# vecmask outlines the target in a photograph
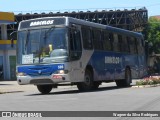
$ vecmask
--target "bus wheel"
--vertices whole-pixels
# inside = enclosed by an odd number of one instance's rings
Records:
[[[52,89],[52,85],[37,85],[37,88],[39,91],[40,92],[43,94],[48,94]]]
[[[93,77],[92,73],[88,70],[85,71],[84,82],[81,82],[77,84],[77,86],[80,92],[81,91],[86,91],[93,90],[95,86],[94,87]]]
[[[121,80],[117,80],[116,83],[117,86],[120,87],[126,87],[130,86],[130,84],[132,80],[131,76],[131,72],[130,69],[127,68],[125,72],[125,79]]]

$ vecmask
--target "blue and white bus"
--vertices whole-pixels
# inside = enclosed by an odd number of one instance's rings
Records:
[[[20,85],[28,84],[32,84],[36,85],[39,91],[43,94],[47,94],[54,88],[61,84],[65,83],[69,83],[72,85],[76,85],[80,91],[85,91],[95,89],[99,87],[102,82],[106,82],[115,81],[118,87],[122,87],[129,86],[131,83],[133,78],[138,78],[143,77],[146,73],[146,65],[144,47],[144,40],[142,34],[122,29],[100,24],[69,17],[47,17],[43,18],[40,18],[28,20],[20,22],[18,30],[17,51],[17,80]]]

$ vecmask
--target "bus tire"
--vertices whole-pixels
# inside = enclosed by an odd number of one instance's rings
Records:
[[[96,85],[95,87],[93,80],[93,76],[92,73],[88,70],[85,71],[84,82],[81,82],[77,84],[77,89],[78,87],[79,91],[89,91],[95,89]],[[98,86],[97,85],[97,87],[98,87]]]
[[[52,91],[52,85],[37,85],[37,88],[39,91],[40,92],[43,94],[47,94],[50,93],[51,89]]]
[[[125,71],[125,79],[121,80],[117,80],[116,83],[117,87],[129,87],[132,80],[131,73],[130,69],[128,67]]]

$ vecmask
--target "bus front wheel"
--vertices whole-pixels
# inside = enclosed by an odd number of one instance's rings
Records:
[[[125,79],[121,80],[116,80],[116,85],[119,87],[129,87],[132,80],[131,73],[130,69],[127,68],[125,71]]]
[[[84,82],[81,82],[77,84],[77,89],[78,87],[79,91],[88,91],[98,88],[98,87],[100,85],[94,84],[93,78],[93,74],[88,70],[85,71]]]
[[[43,94],[47,94],[51,91],[53,86],[51,85],[37,85],[37,88],[39,91],[40,92]]]

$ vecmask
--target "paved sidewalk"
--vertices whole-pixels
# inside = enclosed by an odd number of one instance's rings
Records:
[[[10,93],[14,92],[12,93],[16,92],[31,91],[37,90],[37,87],[33,85],[20,85],[16,82],[18,81],[0,81],[0,93]]]
[[[37,91],[38,93],[37,87],[34,85],[20,85],[16,82],[18,81],[0,81],[0,94],[3,93],[14,93],[18,92],[33,91]],[[58,86],[58,88],[65,89],[69,89],[67,88],[71,89],[78,88],[76,86],[72,86],[68,85],[70,86]]]

